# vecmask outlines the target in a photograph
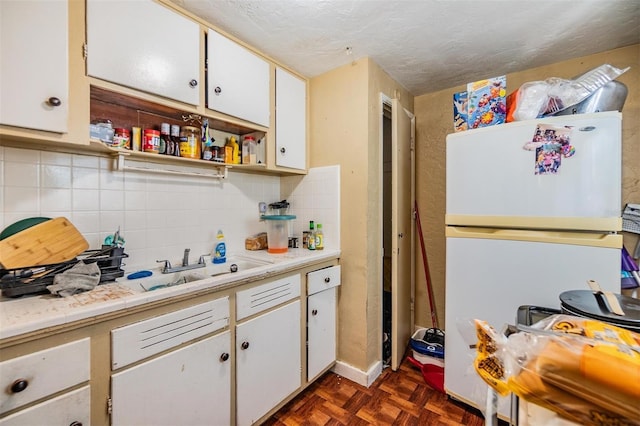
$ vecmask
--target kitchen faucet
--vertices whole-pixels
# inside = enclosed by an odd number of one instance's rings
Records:
[[[189,258],[190,248],[185,248],[183,256],[182,265],[177,267],[172,266],[169,260],[155,260],[159,263],[165,263],[160,271],[164,274],[205,267],[206,265],[205,258],[206,254],[200,256],[198,262],[193,264],[189,264]]]

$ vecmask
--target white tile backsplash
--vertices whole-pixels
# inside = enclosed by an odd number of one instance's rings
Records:
[[[293,223],[293,233],[300,238],[303,231],[308,230],[310,220],[322,224],[325,244],[326,248],[340,248],[340,166],[331,166],[314,168],[310,169],[307,175],[303,177],[298,176],[282,177],[282,197],[288,200],[291,204],[290,213],[296,215],[296,219]]]
[[[258,203],[262,201],[270,203],[286,198],[291,202],[291,213],[299,215],[293,226],[295,234],[301,234],[311,220],[323,223],[326,247],[339,247],[339,166],[311,169],[306,176],[282,177],[229,171],[228,178],[224,180],[176,175],[165,175],[131,171],[111,171],[111,159],[96,156],[0,147],[0,230],[22,218],[40,216],[52,217],[65,216],[82,232],[92,249],[99,248],[105,237],[119,229],[126,241],[125,249],[129,257],[126,261],[127,268],[146,268],[156,266],[156,259],[168,259],[172,262],[180,263],[185,248],[191,248],[191,261],[195,262],[200,255],[210,253],[218,229],[223,230],[230,253],[244,249],[244,241],[247,236],[266,230],[266,223],[259,221]],[[323,192],[317,198],[313,196],[313,189]]]

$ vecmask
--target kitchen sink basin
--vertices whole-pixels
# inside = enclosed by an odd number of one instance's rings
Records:
[[[220,264],[214,264],[209,262],[205,267],[167,274],[163,274],[157,269],[153,269],[153,275],[145,278],[129,280],[127,279],[118,279],[118,284],[125,286],[137,292],[142,292],[151,291],[206,279],[219,277],[220,279],[225,278],[230,274],[242,274],[247,271],[253,269],[272,264],[272,262],[235,256],[227,257],[227,262]]]

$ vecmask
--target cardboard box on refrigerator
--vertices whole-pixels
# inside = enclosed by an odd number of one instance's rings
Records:
[[[454,93],[453,96],[453,107],[454,127],[454,131],[457,132],[468,130],[467,111],[467,93],[465,90],[464,92]]]
[[[506,118],[506,76],[500,76],[469,83],[467,85],[467,96],[468,114],[467,121],[469,129],[491,126],[504,123]]]

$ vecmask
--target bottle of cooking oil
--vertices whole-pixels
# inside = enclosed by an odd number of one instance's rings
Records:
[[[315,248],[316,250],[320,250],[324,249],[324,238],[322,228],[322,224],[318,223],[316,226],[315,237]]]

